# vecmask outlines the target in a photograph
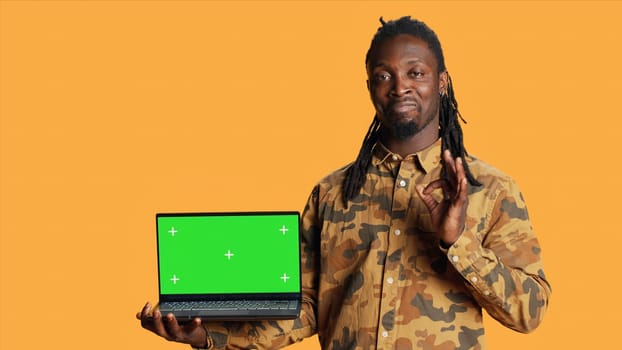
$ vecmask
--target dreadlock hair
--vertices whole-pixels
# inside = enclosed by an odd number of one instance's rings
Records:
[[[372,53],[378,45],[388,39],[401,34],[408,34],[425,41],[437,60],[437,70],[439,74],[446,71],[443,53],[439,39],[433,31],[423,22],[405,16],[397,20],[386,22],[380,17],[381,24],[373,38],[365,59],[365,64],[368,64]],[[451,78],[448,73],[448,84],[446,92],[441,95],[439,109],[439,134],[441,138],[441,153],[448,148],[454,158],[459,156],[464,160],[467,153],[463,143],[463,134],[458,119],[465,123],[467,123],[458,111],[458,104],[455,98]],[[368,130],[356,159],[349,168],[343,183],[344,191],[342,197],[344,206],[358,194],[365,183],[367,171],[371,161],[373,148],[379,138],[381,123],[376,115],[373,120]],[[474,186],[482,185],[475,179],[465,160],[463,164],[468,183]],[[446,166],[441,156],[441,175],[442,179],[448,179]]]

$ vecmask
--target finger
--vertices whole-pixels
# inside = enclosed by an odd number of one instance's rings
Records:
[[[454,178],[456,174],[456,166],[455,161],[449,150],[445,150],[443,154],[444,163],[445,163],[449,178]]]
[[[459,177],[459,185],[458,190],[456,196],[456,202],[461,205],[467,202],[468,198],[468,188],[469,186],[467,178],[462,169],[462,173]]]
[[[167,333],[171,338],[173,340],[178,341],[182,339],[183,339],[183,334],[182,330],[173,314],[169,312],[164,319],[164,322]]]
[[[200,327],[202,322],[200,318],[194,318],[191,322],[183,327],[184,332],[188,334],[192,332],[199,327]]]
[[[468,182],[466,177],[461,180],[460,185],[457,201],[462,204],[462,203],[466,203],[468,199]]]
[[[151,309],[151,305],[148,301],[137,315],[141,315],[140,319],[143,316],[148,316]]]
[[[162,315],[160,311],[155,311],[153,314],[153,318],[152,331],[159,335],[160,336],[168,340],[172,340],[172,339],[167,332],[166,328],[165,328]]]
[[[439,179],[432,182],[424,187],[422,185],[416,186],[417,193],[420,198],[424,203],[430,212],[434,211],[439,204],[436,200],[431,194],[434,190],[441,188],[445,191],[448,191],[447,185],[445,180]]]
[[[457,187],[455,195],[455,199],[458,200],[462,199],[462,200],[466,199],[466,196],[468,188],[468,184],[462,158],[458,157],[456,160],[456,169]]]
[[[435,209],[438,204],[435,199],[424,193],[425,190],[423,186],[422,187],[421,185],[416,187],[416,191],[419,197],[427,208],[429,212],[431,212]]]
[[[462,176],[462,178],[465,177],[464,162],[462,157],[457,157],[455,161],[456,176],[460,179]]]
[[[151,323],[151,303],[147,302],[140,312],[139,311],[136,315],[137,319],[141,320],[141,325],[143,328],[150,329]]]
[[[449,188],[451,188],[451,192],[447,193],[449,199],[454,200],[458,197],[459,193],[458,188],[462,180],[462,178],[466,177],[464,169],[464,161],[462,157],[453,158],[450,152],[446,151],[444,154],[446,157],[444,162],[448,165],[444,168],[447,170],[446,174],[446,178],[448,181]]]
[[[443,196],[443,200],[451,200],[454,195],[454,191],[446,179],[439,179],[432,182],[427,186],[423,192],[424,195],[429,195],[436,190],[442,189]]]
[[[202,344],[207,343],[207,330],[202,327],[202,322],[200,318],[194,318],[191,322],[183,327],[184,335],[185,335],[184,342],[191,344]],[[205,348],[202,345],[198,348]],[[198,328],[202,331],[197,332]]]
[[[422,193],[427,196],[428,195],[429,195],[434,191],[438,189],[442,189],[444,191],[449,191],[449,186],[446,180],[444,179],[438,179],[431,182],[424,188]],[[418,186],[421,187],[423,186]]]

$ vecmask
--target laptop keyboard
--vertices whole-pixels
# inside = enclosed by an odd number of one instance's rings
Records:
[[[250,310],[289,310],[296,309],[298,302],[296,301],[283,301],[261,300],[235,300],[231,301],[198,301],[176,302],[163,302],[160,307],[172,311],[200,311],[223,310],[229,311]]]

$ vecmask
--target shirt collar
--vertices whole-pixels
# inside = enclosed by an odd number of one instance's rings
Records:
[[[377,166],[388,161],[399,161],[412,159],[427,173],[440,165],[441,151],[441,139],[439,139],[426,148],[418,152],[402,157],[398,154],[392,152],[384,145],[379,140],[375,145],[373,150],[372,165]]]

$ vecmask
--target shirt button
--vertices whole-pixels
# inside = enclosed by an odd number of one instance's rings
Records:
[[[476,283],[478,280],[478,278],[474,276],[470,278],[471,282]]]
[[[392,154],[392,159],[396,161],[397,160],[400,158],[398,156],[394,154],[393,156]]]
[[[393,284],[394,280],[392,277],[388,277],[387,280],[387,281],[389,284]]]
[[[399,186],[401,187],[405,187],[406,185],[406,181],[404,180],[400,180],[399,182]]]
[[[399,236],[401,234],[401,230],[397,229],[394,231],[395,236],[396,235]]]
[[[490,291],[486,290],[485,290],[483,294],[486,296],[489,296],[490,295]]]
[[[386,338],[389,336],[388,332],[387,331],[383,331],[382,334],[383,337]]]
[[[454,255],[455,256],[451,256],[453,257],[451,258],[454,263],[455,261],[455,263],[459,261],[459,257]]]

